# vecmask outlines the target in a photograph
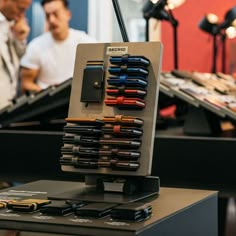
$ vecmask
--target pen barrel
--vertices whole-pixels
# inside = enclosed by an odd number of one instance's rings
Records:
[[[72,158],[74,157],[70,156],[62,156],[60,159],[60,164],[65,165],[73,165]]]
[[[98,167],[98,161],[96,161],[92,159],[85,160],[77,159],[79,160],[75,163],[74,167],[79,168],[84,168],[93,169],[97,169]]]
[[[127,161],[118,161],[114,162],[112,166],[114,169],[129,170],[137,170],[139,168],[140,164],[139,162]]]

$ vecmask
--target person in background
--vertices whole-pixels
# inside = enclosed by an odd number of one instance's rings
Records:
[[[26,43],[26,39],[29,33],[30,29],[25,18],[25,12],[31,4],[31,0],[0,0],[0,109],[1,109],[9,104],[11,100],[15,98],[17,91],[17,86],[19,74],[19,60],[25,51]]]
[[[47,26],[49,31],[34,39],[29,44],[25,54],[21,61],[21,68],[22,90],[25,91],[29,91],[38,92],[46,88],[51,85],[56,85],[61,83],[73,76],[74,65],[76,52],[76,48],[79,43],[89,43],[96,42],[96,40],[87,35],[85,32],[69,28],[69,22],[71,18],[71,13],[68,7],[68,0],[43,0],[41,3],[45,13]]]

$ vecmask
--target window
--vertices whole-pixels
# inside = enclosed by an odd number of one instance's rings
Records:
[[[89,33],[102,42],[121,42],[123,41],[116,17],[111,0],[89,0],[88,30]],[[142,15],[142,7],[144,3],[144,0],[119,0],[119,4],[129,38],[130,41],[145,41],[145,21]]]

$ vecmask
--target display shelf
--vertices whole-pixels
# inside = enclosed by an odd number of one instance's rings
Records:
[[[197,109],[199,109],[199,114],[204,113],[200,116],[208,116],[209,112],[215,114],[215,117],[223,118],[227,118],[232,120],[236,120],[236,113],[234,108],[236,103],[236,97],[235,91],[236,85],[235,81],[232,76],[221,74],[223,73],[217,75],[208,73],[192,72],[178,70],[174,70],[171,72],[163,72],[161,78],[160,82],[162,86],[160,86],[160,91],[171,97],[174,96],[186,102]],[[222,132],[217,128],[211,130],[207,129],[206,131],[199,133],[197,129],[195,134],[198,135],[205,133],[205,135],[211,135],[216,132]],[[196,122],[194,124],[192,120],[189,122],[187,121],[186,123],[190,123],[194,126],[198,127],[201,125]],[[186,117],[193,117],[191,114]],[[190,109],[190,113],[195,109]],[[209,127],[213,126],[210,123],[208,126]],[[205,113],[203,110],[210,111]],[[207,119],[205,120],[211,120],[211,118]],[[195,133],[191,133],[192,135]]]
[[[65,118],[68,111],[68,107],[70,95],[71,83],[71,78],[63,83],[57,86],[52,86],[40,92],[35,94],[25,95],[25,94],[18,98],[10,105],[0,111],[0,125],[2,128],[7,127],[13,123],[18,122],[29,121],[33,121],[48,120],[58,118]]]

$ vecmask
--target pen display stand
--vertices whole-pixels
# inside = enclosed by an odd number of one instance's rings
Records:
[[[106,193],[106,201],[117,202],[130,201],[145,198],[145,191],[151,195],[159,191],[159,177],[149,177],[151,172],[157,110],[162,46],[159,42],[147,42],[143,43],[121,43],[79,44],[77,49],[74,73],[72,84],[69,112],[66,125],[64,129],[65,133],[63,139],[62,156],[60,160],[62,171],[83,173],[96,181],[96,192],[102,194],[106,192],[121,192],[125,195],[122,201],[120,195],[118,200],[114,200],[114,193],[109,201]],[[85,199],[96,198],[94,194],[87,194],[87,190],[79,195]],[[66,198],[76,198],[77,193],[72,193],[73,197],[65,193]],[[97,200],[101,202],[102,197],[97,195]],[[139,191],[133,191],[133,186],[136,190],[139,184]],[[133,198],[133,192],[139,193]]]

